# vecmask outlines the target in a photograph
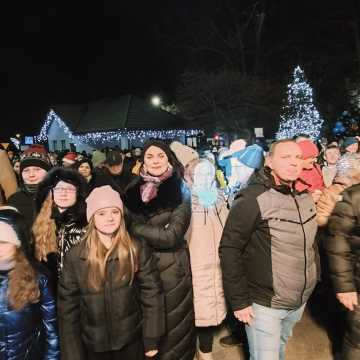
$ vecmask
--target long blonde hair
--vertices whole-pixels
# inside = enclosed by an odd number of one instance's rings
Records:
[[[119,228],[114,234],[111,246],[107,251],[104,258],[101,241],[98,234],[98,231],[95,226],[94,214],[90,220],[85,237],[86,247],[88,251],[89,268],[88,275],[88,285],[92,288],[99,290],[102,286],[106,277],[106,267],[108,258],[113,252],[117,253],[119,268],[116,279],[128,278],[132,284],[137,268],[138,248],[126,230],[123,216],[121,212],[121,220]]]
[[[17,249],[14,259],[15,259],[15,266],[9,273],[9,281],[8,290],[7,294],[9,303],[12,309],[18,311],[27,306],[25,305],[39,302],[40,296],[40,292],[36,273],[34,269],[26,258],[22,250],[21,249]]]
[[[54,203],[51,191],[50,191],[43,204],[38,215],[37,216],[32,227],[33,239],[34,243],[35,257],[38,261],[47,261],[47,254],[58,251],[58,247],[56,239],[56,227],[55,220],[51,216],[53,205]]]

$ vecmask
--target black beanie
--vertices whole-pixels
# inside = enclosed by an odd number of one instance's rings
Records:
[[[170,163],[171,163],[171,161],[174,156],[174,154],[170,148],[171,147],[164,142],[160,140],[148,140],[144,145],[144,147],[142,153],[142,159],[143,161],[146,151],[152,146],[154,146],[159,148],[164,151],[167,156]]]
[[[39,167],[45,170],[45,171],[49,171],[51,169],[51,165],[50,160],[48,154],[46,150],[43,146],[39,145],[35,144],[37,145],[30,146],[27,150],[25,150],[20,160],[20,175],[26,167],[32,166]]]

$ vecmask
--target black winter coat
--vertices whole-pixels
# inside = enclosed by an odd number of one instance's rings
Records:
[[[157,349],[158,340],[165,333],[164,299],[160,278],[150,250],[145,244],[139,245],[138,269],[132,286],[127,279],[118,280],[114,279],[118,269],[118,256],[113,253],[109,257],[106,269],[106,280],[102,289],[98,290],[91,289],[87,284],[88,266],[88,250],[84,241],[69,252],[65,260],[65,269],[59,281],[58,311],[61,337],[61,348],[62,360],[86,360],[86,351],[95,352],[103,352],[119,350],[125,346],[139,340],[143,335],[145,351]]]
[[[343,292],[360,292],[360,183],[345,190],[342,194],[342,201],[338,202],[328,222],[328,236],[324,242],[324,246],[328,256],[330,271],[330,275],[332,279],[334,287],[336,293]]]
[[[56,238],[59,251],[56,253],[50,253],[47,257],[47,261],[43,264],[50,270],[51,276],[51,280],[56,283],[61,274],[64,264],[64,257],[71,248],[80,243],[86,232],[86,221],[76,213],[76,208],[70,208],[61,214],[55,207],[52,215],[55,220],[56,226]]]
[[[162,360],[193,360],[196,343],[192,283],[188,248],[184,236],[189,226],[191,217],[191,198],[190,193],[182,180],[173,175],[159,186],[157,197],[146,204],[141,201],[140,186],[143,180],[139,177],[130,185],[125,194],[124,201],[130,212],[131,222],[130,231],[134,237],[144,240],[153,248],[165,293],[167,334],[160,344],[159,354],[158,358]]]
[[[56,315],[56,304],[48,283],[48,279],[42,274],[38,275],[40,294],[40,302],[33,304],[29,304],[19,311],[15,311],[10,308],[7,298],[8,284],[8,272],[2,271],[0,274],[0,360],[53,360],[60,359]],[[39,344],[43,340],[45,344],[45,353],[41,355],[37,352],[42,345]],[[42,336],[46,337],[43,339],[39,338]]]

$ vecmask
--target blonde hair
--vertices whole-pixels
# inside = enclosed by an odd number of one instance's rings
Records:
[[[107,251],[105,257],[102,248],[103,246],[99,237],[98,232],[95,226],[94,215],[91,217],[88,227],[87,232],[84,239],[88,253],[89,268],[88,275],[88,285],[97,290],[101,288],[106,277],[106,267],[108,258],[113,252],[117,253],[119,268],[116,278],[117,279],[129,278],[132,284],[137,268],[137,264],[138,250],[136,245],[126,230],[122,212],[121,215],[121,222],[118,230],[114,233],[111,247]]]
[[[40,296],[40,292],[36,273],[34,269],[26,258],[22,250],[21,249],[17,249],[14,259],[15,259],[15,266],[9,273],[9,283],[8,290],[7,294],[9,303],[12,309],[18,311],[27,306],[25,305],[39,302]]]
[[[32,227],[33,239],[34,243],[35,257],[38,261],[47,261],[47,254],[58,251],[58,247],[56,239],[56,225],[54,219],[52,219],[51,215],[54,202],[51,191],[50,191],[43,204],[39,213],[36,218]]]

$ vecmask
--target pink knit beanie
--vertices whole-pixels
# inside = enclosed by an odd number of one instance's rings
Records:
[[[308,140],[306,140],[298,143],[298,144],[302,151],[303,155],[302,154],[302,159],[305,160],[309,158],[316,157],[319,155],[319,151],[316,145],[312,142]]]
[[[106,185],[99,187],[95,188],[86,199],[87,207],[87,220],[89,221],[96,211],[100,209],[112,207],[118,207],[123,213],[123,203],[118,192],[113,189],[110,185]]]

